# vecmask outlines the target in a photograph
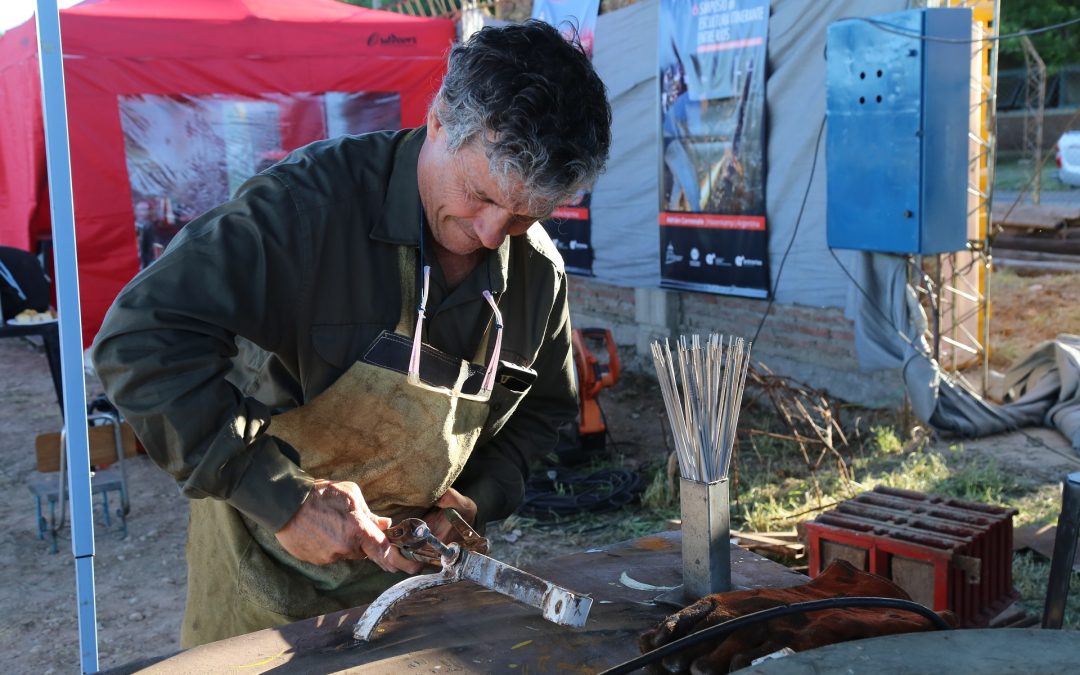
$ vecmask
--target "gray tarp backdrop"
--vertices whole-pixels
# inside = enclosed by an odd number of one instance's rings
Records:
[[[794,245],[784,266],[780,283],[775,284],[780,260],[791,239],[814,153],[814,144],[825,113],[825,36],[828,25],[839,18],[882,14],[907,8],[908,0],[772,0],[769,30],[766,93],[766,215],[768,220],[772,286],[777,302],[854,310],[852,286],[826,249],[824,151],[819,153],[817,169]],[[597,181],[592,203],[594,260],[593,271],[597,280],[619,286],[659,287],[658,169],[659,165],[658,0],[643,0],[623,9],[598,16],[593,61],[608,87],[614,113],[612,153],[607,172]],[[837,252],[847,269],[854,271],[855,254],[845,251]]]

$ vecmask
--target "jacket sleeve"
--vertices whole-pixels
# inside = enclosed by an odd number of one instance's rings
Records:
[[[487,443],[473,452],[454,486],[458,491],[476,501],[478,508],[476,523],[480,525],[509,516],[522,502],[530,461],[555,449],[558,441],[558,429],[564,423],[573,420],[577,414],[577,393],[573,371],[570,322],[565,275],[560,273],[559,281],[542,346],[532,367],[537,373],[537,378],[528,393],[502,429]]]
[[[226,378],[237,350],[235,336],[240,335],[272,353],[296,353],[295,323],[288,321],[304,303],[305,290],[309,285],[310,249],[305,246],[307,225],[303,215],[278,179],[264,174],[249,180],[231,201],[193,220],[177,236],[164,255],[125,286],[108,312],[92,348],[92,360],[108,396],[136,431],[152,459],[175,478],[184,496],[222,499],[274,532],[285,525],[309,493],[313,480],[288,458],[293,449],[265,433],[271,413],[260,401],[242,395]]]

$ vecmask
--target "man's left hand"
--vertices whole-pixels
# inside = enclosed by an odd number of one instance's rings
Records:
[[[443,543],[460,542],[461,538],[457,531],[450,523],[444,514],[442,509],[451,508],[456,510],[466,522],[474,527],[477,513],[477,505],[473,500],[453,488],[449,488],[435,504],[435,507],[422,517],[432,533]]]

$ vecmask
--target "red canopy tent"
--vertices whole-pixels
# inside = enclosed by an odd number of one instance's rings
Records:
[[[170,224],[180,221],[178,195],[156,195],[142,199],[143,182],[171,183],[182,171],[203,173],[200,194],[212,182],[217,193],[258,170],[261,163],[332,132],[354,131],[357,118],[370,124],[393,122],[403,127],[419,125],[445,70],[445,55],[456,33],[453,22],[364,9],[331,0],[191,0],[176,2],[135,0],[90,0],[61,12],[84,339],[92,341],[110,304],[122,286],[140,269],[140,243],[136,234],[137,211],[157,210]],[[0,36],[0,244],[33,251],[50,236],[50,228],[35,25],[32,20]],[[276,122],[271,147],[245,138],[255,114],[265,121],[269,111]],[[248,157],[216,171],[207,158]],[[332,125],[329,107],[345,122]],[[374,101],[377,115],[363,109]]]

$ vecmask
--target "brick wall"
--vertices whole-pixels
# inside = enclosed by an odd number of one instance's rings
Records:
[[[624,288],[581,277],[571,276],[569,285],[572,321],[576,327],[599,327],[612,329],[624,369],[653,374],[649,345],[654,340],[683,335],[717,333],[752,338],[768,305],[768,301],[735,297],[647,288]],[[753,348],[753,356],[774,372],[826,390],[836,398],[869,406],[895,406],[903,402],[903,385],[897,371],[861,371],[855,354],[853,322],[845,318],[841,309],[774,304]]]

